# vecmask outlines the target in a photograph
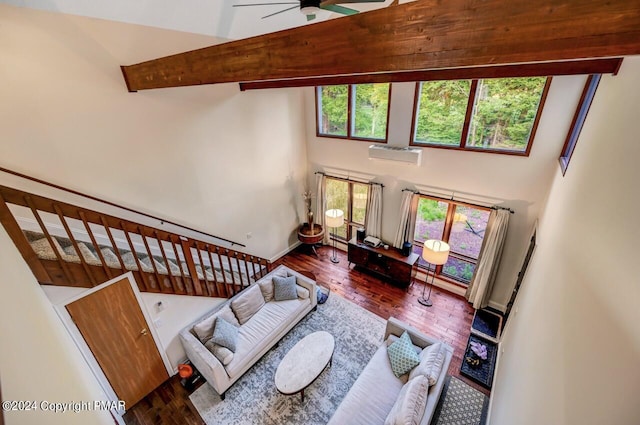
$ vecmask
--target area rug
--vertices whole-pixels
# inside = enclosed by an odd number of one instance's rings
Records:
[[[456,378],[448,376],[444,386],[442,395],[434,413],[432,421],[434,425],[485,425],[488,406],[488,397]]]
[[[281,340],[279,345],[270,351],[227,391],[224,403],[208,384],[203,385],[190,396],[191,401],[207,425],[257,424],[272,425],[292,424],[323,425],[327,423],[350,388],[382,342],[385,328],[385,321],[378,316],[336,295],[328,298],[325,304],[319,305],[317,311],[310,313]],[[299,395],[285,396],[277,391],[274,384],[274,375],[280,361],[293,345],[305,336],[319,330],[327,331],[334,336],[336,344],[332,363],[305,392],[305,399],[302,403]]]

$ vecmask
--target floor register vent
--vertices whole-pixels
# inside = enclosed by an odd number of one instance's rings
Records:
[[[422,149],[417,148],[370,145],[369,148],[369,159],[375,159],[393,161],[419,166],[421,163]]]

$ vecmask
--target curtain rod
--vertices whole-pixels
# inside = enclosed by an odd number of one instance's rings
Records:
[[[359,183],[379,185],[379,186],[384,187],[382,183],[362,181],[357,180],[349,178],[340,177],[335,175],[328,174],[323,172],[318,171],[313,174],[318,174],[331,177]]]
[[[509,211],[512,215],[516,212],[510,208],[493,205],[491,206],[468,202],[461,201],[455,200],[453,194],[450,198],[446,198],[441,196],[437,196],[411,189],[405,188],[402,192],[407,191],[426,196],[436,199],[446,201],[451,201],[464,203],[473,206],[482,207],[497,210],[504,210]]]

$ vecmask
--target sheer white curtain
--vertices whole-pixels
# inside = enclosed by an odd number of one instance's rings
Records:
[[[414,214],[414,199],[415,193],[407,190],[403,192],[399,217],[400,217],[398,226],[393,244],[394,247],[398,248],[402,248],[404,241],[412,241],[415,228],[415,221],[413,220]]]
[[[329,229],[326,229],[324,225],[325,221],[325,213],[327,208],[326,191],[326,176],[323,174],[316,174],[317,186],[316,209],[315,218],[315,222],[323,227],[324,231],[323,244],[328,244],[330,240],[329,235]]]
[[[491,212],[487,226],[476,269],[470,284],[466,292],[466,297],[468,301],[472,303],[474,308],[478,309],[486,307],[488,303],[498,270],[507,232],[510,213],[508,210],[499,209]]]
[[[381,238],[382,208],[382,186],[378,184],[369,184],[369,195],[367,200],[366,215],[365,224],[366,222],[366,234],[369,236],[373,236],[377,238]]]

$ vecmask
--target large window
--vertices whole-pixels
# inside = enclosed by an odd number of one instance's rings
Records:
[[[390,86],[389,82],[381,84],[372,84],[321,86],[316,88],[317,132],[317,136],[344,138],[370,141],[387,142],[387,127],[389,110]]]
[[[332,234],[332,238],[334,231],[338,240],[347,241],[352,238],[357,228],[365,226],[366,209],[369,185],[352,181],[327,177],[325,190],[327,201],[327,209],[339,209],[344,212],[345,222],[338,230],[328,229]]]
[[[586,118],[601,78],[601,74],[595,74],[589,76],[587,80],[573,120],[559,160],[563,175],[565,174]]]
[[[439,147],[524,155],[528,155],[551,79],[546,77],[524,77],[469,80],[435,81],[417,83],[411,145]]]
[[[426,240],[431,239],[443,240],[449,244],[451,249],[447,263],[436,267],[436,275],[442,276],[467,285],[473,276],[484,237],[490,210],[486,208],[472,206],[461,203],[435,199],[420,194],[415,220],[414,251],[421,256],[423,245]],[[433,265],[429,265],[420,257],[419,266],[433,270]]]

